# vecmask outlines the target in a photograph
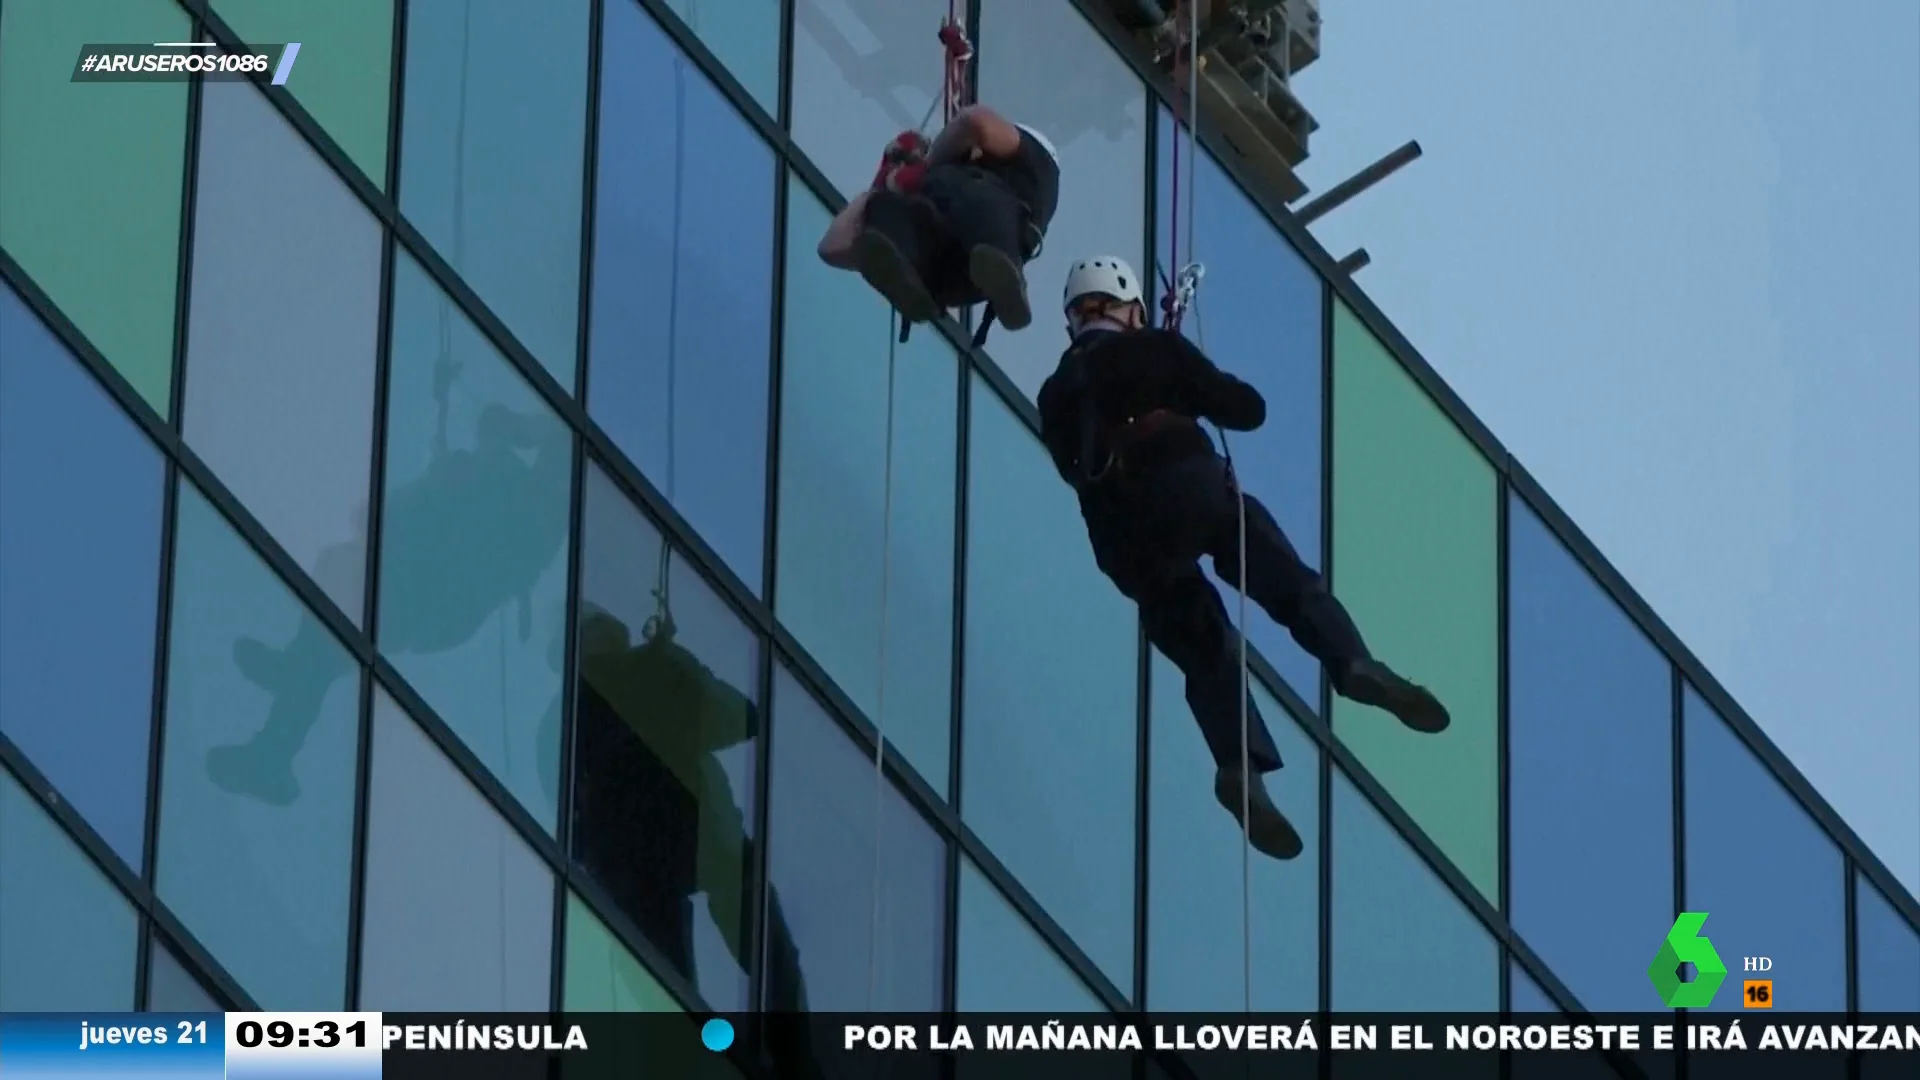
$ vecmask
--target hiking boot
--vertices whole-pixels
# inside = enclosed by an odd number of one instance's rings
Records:
[[[930,322],[938,318],[942,311],[929,292],[917,271],[896,243],[877,230],[869,229],[861,233],[854,245],[854,262],[862,277],[910,323]]]
[[[1022,264],[1009,254],[993,246],[982,244],[972,248],[969,258],[970,279],[992,307],[997,320],[1009,331],[1019,331],[1032,324],[1032,313]]]
[[[1273,802],[1259,776],[1253,775],[1251,789],[1242,789],[1243,774],[1239,768],[1226,768],[1217,773],[1215,784],[1216,798],[1238,823],[1243,811],[1243,790],[1246,790],[1246,832],[1252,848],[1275,859],[1288,860],[1298,857],[1303,852],[1303,841],[1293,826]]]
[[[1429,734],[1442,732],[1450,726],[1450,717],[1446,709],[1431,692],[1399,675],[1378,660],[1364,659],[1351,663],[1335,684],[1341,695],[1355,702],[1381,709],[1393,715],[1411,730]]]

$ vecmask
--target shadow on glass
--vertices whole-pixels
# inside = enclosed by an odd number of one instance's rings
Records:
[[[565,528],[527,530],[517,509],[526,503],[520,492],[538,496],[569,483],[572,434],[546,416],[523,414],[494,401],[481,407],[474,447],[453,449],[446,439],[446,408],[461,367],[448,352],[435,365],[435,394],[440,410],[432,454],[423,475],[386,492],[383,556],[383,598],[387,609],[411,616],[382,620],[381,647],[387,653],[432,653],[450,650],[468,642],[500,607],[513,605],[521,642],[533,636],[533,587],[562,548]],[[207,754],[208,775],[222,789],[275,805],[289,805],[300,792],[291,768],[331,684],[352,666],[321,621],[306,619],[291,641],[275,646],[248,636],[234,642],[233,660],[248,680],[271,694],[274,702],[262,728],[245,743],[213,747]],[[363,558],[364,547],[352,540],[322,551],[315,572],[326,577],[339,562]],[[473,537],[493,537],[491,544],[466,542]],[[356,515],[356,531],[364,525],[365,510]]]

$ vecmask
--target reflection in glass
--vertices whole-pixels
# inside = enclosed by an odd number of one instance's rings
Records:
[[[942,50],[936,33],[949,8],[948,0],[793,0],[792,134],[799,145],[841,194],[865,190],[884,144],[902,131],[931,127],[943,79]]]
[[[588,471],[576,680],[576,724],[573,772],[573,856],[677,969],[696,984],[710,1005],[723,1010],[745,1008],[754,852],[751,793],[762,718],[754,695],[759,677],[759,642],[696,573],[667,549],[655,529],[596,466]],[[770,912],[769,1009],[804,1007],[793,950],[775,901]],[[703,895],[708,919],[695,920],[695,894]]]
[[[408,258],[396,264],[392,361],[377,640],[411,684],[541,822],[551,828],[553,780],[538,773],[555,755],[531,745],[534,724],[514,719],[543,707],[560,680],[545,662],[547,639],[535,640],[535,612],[549,613],[545,635],[561,636],[573,436]],[[345,667],[329,663],[338,651],[323,625],[311,619],[280,645],[250,635],[234,643],[234,661],[250,681],[273,694],[274,704],[263,728],[243,743],[217,749],[208,763],[217,784],[275,805],[286,805],[296,794],[289,767],[315,720],[318,704]],[[319,566],[358,559],[358,545],[350,542],[322,551]]]
[[[343,1005],[353,833],[359,684],[351,657],[199,492],[183,479],[179,484],[156,867],[158,896],[253,998],[269,1010],[330,1009]],[[302,653],[282,657],[283,693],[273,698],[243,673],[241,641],[290,638],[304,642]],[[298,739],[286,739],[288,717],[297,717]]]

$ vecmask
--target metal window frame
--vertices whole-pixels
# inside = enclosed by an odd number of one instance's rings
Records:
[[[564,892],[570,887],[685,1008],[703,1009],[696,987],[662,963],[660,955],[609,901],[602,890],[576,872],[564,846],[565,822],[548,835],[388,662],[378,655],[371,639],[377,586],[368,575],[367,629],[345,616],[187,445],[175,427],[183,398],[186,266],[190,260],[197,141],[190,133],[171,418],[160,418],[2,249],[0,273],[160,448],[166,463],[168,519],[162,557],[171,560],[173,510],[179,479],[188,479],[355,657],[362,679],[354,864],[358,880],[364,861],[371,705],[376,684],[409,714],[513,829],[541,855],[556,879],[555,1000],[562,982]],[[386,229],[382,276],[391,279],[392,260],[409,253],[499,353],[577,435],[571,545],[578,548],[580,487],[588,454],[763,642],[761,696],[766,694],[775,661],[784,664],[856,744],[871,752],[875,727],[775,619],[765,599],[740,581],[587,414],[584,403],[559,385],[397,210],[406,0],[396,0],[386,191],[376,187],[284,88],[253,81],[285,119],[342,179]],[[1331,575],[1333,508],[1333,315],[1335,300],[1344,303],[1475,444],[1499,473],[1503,519],[1508,498],[1518,494],[1674,663],[1676,695],[1682,680],[1692,684],[1843,850],[1844,860],[1887,895],[1895,909],[1920,928],[1920,907],[1352,282],[1274,198],[1262,194],[1203,122],[1198,141],[1323,279],[1323,568]],[[1125,1012],[1144,992],[1144,955],[1137,955],[1131,996],[1109,981],[960,818],[968,464],[972,395],[976,375],[1033,431],[1038,419],[1029,401],[983,350],[972,349],[965,329],[943,317],[936,328],[961,357],[949,803],[890,753],[888,775],[949,848],[945,958],[948,1007],[956,1002],[959,859],[969,858],[1104,1004]],[[1334,768],[1343,771],[1484,925],[1509,957],[1569,1012],[1584,1012],[1568,990],[1332,733],[1323,679],[1316,716],[1257,651],[1251,658],[1256,676],[1300,721],[1321,751],[1320,972],[1322,1008],[1331,1007],[1331,782]],[[146,837],[145,867],[136,876],[76,813],[10,740],[0,736],[0,760],[131,899],[142,916],[136,1000],[144,1001],[146,972],[155,927],[229,1006],[253,1007],[243,990],[152,894],[155,836]],[[633,0],[720,90],[785,167],[772,193],[783,230],[789,175],[835,210],[845,203],[785,130],[790,115],[771,117],[662,0]],[[1124,34],[1087,0],[1073,0],[1090,27],[1135,70],[1156,105],[1170,101],[1168,80],[1126,49]],[[780,114],[791,114],[793,0],[783,0]],[[158,640],[150,773],[163,752],[165,638]],[[227,46],[241,40],[202,0],[176,0],[202,30]],[[1137,815],[1135,893],[1144,894],[1148,821],[1145,810]],[[757,748],[757,818],[764,862],[766,747]],[[778,355],[773,356],[769,464],[777,467]],[[1149,250],[1156,245],[1157,196],[1151,182],[1143,203]],[[383,296],[377,367],[387,370],[390,296]],[[1684,869],[1683,796],[1676,780],[1676,872]],[[379,506],[369,504],[368,553],[374,562],[380,549]],[[583,266],[591,267],[591,199],[583,205]],[[1150,110],[1147,172],[1158,175],[1153,132],[1160,108]],[[595,124],[587,132],[583,184],[592,184]],[[349,914],[357,953],[363,896],[356,889]],[[777,241],[774,303],[780,305],[785,245]],[[602,12],[595,0],[590,45],[597,63]],[[770,557],[777,522],[770,492],[765,532]],[[979,38],[980,0],[969,0],[968,16],[974,40]],[[376,415],[376,474],[385,437],[384,416]],[[1503,893],[1509,876],[1507,836],[1500,837]],[[563,711],[563,755],[571,738],[571,701]],[[190,85],[190,131],[198,129],[197,91]],[[1138,906],[1136,943],[1146,941],[1145,905]],[[582,277],[580,300],[584,325],[591,278]],[[170,596],[157,615],[164,635],[170,618]],[[1505,692],[1502,690],[1500,747],[1505,755]],[[773,349],[778,353],[781,330],[776,306]],[[376,408],[384,413],[384,382],[376,389]],[[1505,619],[1501,618],[1502,681],[1504,687]],[[589,108],[599,95],[597,80],[589,87]],[[1684,718],[1676,711],[1676,751]],[[767,558],[765,587],[771,580],[774,559]],[[1143,686],[1149,652],[1136,675]],[[585,380],[585,363],[577,364],[576,380]],[[773,489],[778,474],[770,469],[766,482]],[[157,816],[150,801],[148,832]]]

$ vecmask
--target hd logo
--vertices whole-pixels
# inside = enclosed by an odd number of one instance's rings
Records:
[[[1702,1009],[1710,1007],[1728,972],[1711,941],[1700,933],[1708,917],[1708,913],[1682,913],[1673,925],[1648,969],[1648,975],[1662,1002],[1669,1008]],[[1689,962],[1695,967],[1695,977],[1689,982],[1680,977],[1679,966]]]

